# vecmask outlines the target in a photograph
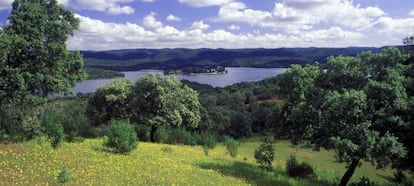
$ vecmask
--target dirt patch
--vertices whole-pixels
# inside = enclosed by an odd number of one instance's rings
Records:
[[[284,100],[278,97],[272,97],[272,98],[265,100],[258,101],[258,103],[268,102],[269,103],[283,103],[284,101]]]
[[[299,151],[296,153],[300,156],[302,156],[306,158],[313,158],[314,156],[315,155],[311,152],[303,151]]]

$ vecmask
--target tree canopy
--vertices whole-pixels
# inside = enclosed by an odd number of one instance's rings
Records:
[[[168,77],[164,78],[161,74],[150,74],[138,80],[132,90],[131,99],[132,108],[134,115],[132,120],[139,124],[145,124],[152,127],[151,136],[152,142],[156,130],[160,125],[181,126],[189,128],[196,128],[201,120],[200,111],[200,104],[197,92],[187,86],[182,84],[179,80],[173,77]]]
[[[22,126],[27,113],[32,111],[36,104],[43,103],[44,99],[52,93],[69,93],[71,87],[75,85],[78,81],[85,79],[85,75],[82,57],[79,52],[69,52],[65,44],[67,40],[79,26],[79,20],[75,18],[74,14],[61,5],[55,0],[15,0],[12,5],[12,9],[6,25],[0,29],[0,119],[0,130],[10,134],[13,131],[18,133],[25,128],[29,130],[36,128],[34,122],[29,122],[27,126]]]
[[[391,163],[395,163],[406,155],[408,144],[403,140],[409,136],[400,132],[408,126],[413,126],[413,121],[409,116],[411,99],[407,88],[410,77],[406,75],[409,69],[406,63],[408,56],[395,48],[388,48],[378,54],[368,53],[363,53],[353,57],[345,57],[341,56],[329,58],[326,65],[293,66],[283,75],[280,87],[286,98],[284,109],[285,122],[282,126],[283,130],[289,131],[290,136],[294,143],[298,143],[302,141],[307,141],[315,145],[315,149],[323,148],[335,150],[339,158],[348,163],[348,168],[341,180],[340,184],[345,186],[362,160],[370,161],[376,164],[379,169]]]

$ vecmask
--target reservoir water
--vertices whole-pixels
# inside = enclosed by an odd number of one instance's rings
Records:
[[[256,68],[234,67],[225,67],[228,73],[224,74],[210,75],[206,74],[194,75],[173,75],[180,79],[185,79],[191,81],[197,82],[203,84],[207,84],[211,85],[215,87],[223,87],[237,83],[243,82],[247,82],[258,81],[270,77],[276,76],[286,71],[286,68]],[[114,81],[116,79],[96,79],[92,80],[86,80],[79,83],[72,89],[74,93],[88,93],[95,92],[97,88],[101,87],[109,83]],[[141,70],[139,71],[134,71],[122,72],[125,74],[125,78],[135,82],[139,78],[144,76],[150,73],[164,73],[160,70]]]

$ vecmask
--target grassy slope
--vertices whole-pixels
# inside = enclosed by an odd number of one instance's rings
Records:
[[[171,185],[175,184],[182,185],[245,185],[249,184],[260,185],[323,185],[322,181],[312,182],[287,178],[284,173],[284,163],[290,154],[295,153],[300,160],[305,160],[317,168],[319,178],[330,182],[338,180],[344,171],[344,164],[335,163],[331,152],[322,151],[318,152],[291,146],[286,140],[276,143],[276,151],[275,170],[270,173],[261,171],[257,166],[253,157],[253,153],[260,143],[256,140],[249,140],[242,144],[238,157],[231,158],[223,145],[219,144],[205,156],[200,146],[166,145],[140,142],[138,148],[129,155],[116,155],[106,152],[101,149],[102,140],[90,139],[80,143],[65,143],[61,148],[54,150],[49,147],[48,143],[36,141],[17,144],[0,145],[0,185],[37,185],[56,184],[58,175],[62,165],[66,165],[71,179],[69,185]],[[364,165],[358,169],[354,178],[365,175],[376,181],[385,184],[390,182],[386,180],[392,177],[392,170],[376,170],[370,165]]]

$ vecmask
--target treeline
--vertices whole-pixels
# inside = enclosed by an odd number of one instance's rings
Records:
[[[325,64],[328,57],[341,55],[348,56],[353,56],[361,52],[366,51],[379,52],[381,48],[363,47],[349,47],[347,48],[301,48],[255,49],[184,49],[180,48],[174,49],[134,49],[106,51],[82,51],[86,66],[89,67],[99,68],[117,71],[129,71],[145,69],[155,69],[170,70],[190,68],[204,68],[210,66],[237,67],[286,68],[293,64],[299,64],[303,65],[312,63],[318,61]]]
[[[122,72],[118,72],[114,71],[101,69],[97,68],[85,68],[86,73],[87,75],[87,79],[108,79],[120,77],[124,77],[124,74]]]

